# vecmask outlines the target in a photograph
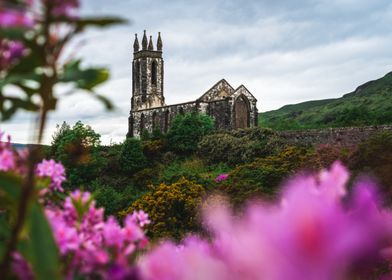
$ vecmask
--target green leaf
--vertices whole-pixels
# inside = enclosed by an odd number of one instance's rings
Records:
[[[18,177],[11,173],[5,172],[0,172],[0,196],[3,192],[5,194],[7,198],[13,201],[18,201],[21,192],[22,186],[22,178]]]
[[[104,104],[106,109],[109,110],[113,110],[114,108],[114,106],[111,101],[107,98],[99,94],[95,94],[94,92],[94,97],[95,97]]]
[[[76,60],[64,66],[63,73],[59,75],[59,82],[74,82],[77,88],[90,91],[97,86],[103,83],[109,79],[109,71],[104,68],[97,68],[81,69],[80,65],[81,61],[80,60]]]
[[[77,32],[82,31],[84,28],[89,27],[97,27],[102,28],[107,27],[118,24],[123,24],[127,23],[127,20],[121,18],[115,17],[94,17],[90,18],[88,17],[84,17],[86,18],[77,19],[73,21],[69,22],[72,24],[76,24]]]
[[[60,266],[58,250],[49,224],[40,205],[35,202],[31,207],[27,218],[30,241],[24,253],[24,255],[31,263],[36,279],[50,280],[53,279],[60,279]]]

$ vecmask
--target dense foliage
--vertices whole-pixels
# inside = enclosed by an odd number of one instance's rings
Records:
[[[193,113],[187,113],[183,115],[180,114],[176,116],[172,122],[171,126],[167,135],[167,139],[169,144],[173,151],[181,155],[188,155],[193,153],[197,151],[197,145],[201,138],[205,135],[212,131],[214,127],[213,119],[208,116],[203,114]]]
[[[206,194],[205,189],[200,185],[182,178],[177,182],[169,185],[161,184],[152,191],[134,202],[129,209],[120,214],[126,215],[135,211],[142,210],[148,212],[150,217],[154,222],[148,228],[148,233],[151,238],[172,238],[176,240],[181,240],[186,234],[193,233],[200,231],[200,221],[198,217],[199,209],[202,199]]]
[[[49,157],[61,161],[67,170],[67,174],[68,180],[65,184],[66,188],[71,188],[80,187],[91,181],[93,179],[100,173],[103,159],[98,156],[100,141],[100,135],[93,130],[90,126],[85,125],[79,121],[72,127],[65,122],[60,126],[58,126],[53,138],[51,145]]]
[[[147,163],[147,160],[143,152],[143,148],[140,140],[134,138],[126,139],[122,147],[121,153],[119,159],[120,168],[124,171],[132,174],[146,167]]]
[[[358,126],[388,124],[392,124],[392,106],[390,101],[392,93],[392,72],[377,80],[366,83],[358,87],[354,92],[347,94],[340,98],[314,101],[310,101],[293,105],[287,105],[277,110],[261,113],[259,117],[259,122],[262,127],[268,127],[277,130],[306,129],[311,128],[339,127],[348,126]]]

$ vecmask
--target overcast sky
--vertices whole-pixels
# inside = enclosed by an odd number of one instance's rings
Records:
[[[99,92],[110,98],[117,108],[115,112],[106,112],[101,104],[85,94],[77,94],[61,101],[57,112],[51,114],[45,139],[48,144],[57,124],[66,121],[71,124],[79,120],[92,126],[94,130],[100,133],[104,144],[123,141],[127,132],[127,120],[130,108],[132,48],[134,33],[138,33],[140,39],[144,29],[153,36],[155,45],[158,30],[162,33],[165,68],[165,83],[164,92],[167,104],[194,100],[223,77],[235,88],[243,84],[257,97],[259,112],[277,109],[284,105],[310,100],[338,97],[353,90],[366,81],[379,78],[392,70],[392,2],[388,0],[253,0],[232,0],[228,1],[200,0],[194,1],[160,0],[83,0],[83,14],[96,15],[117,15],[128,19],[130,24],[104,30],[91,30],[74,43],[77,56],[82,57],[87,65],[107,66],[111,72],[111,80],[100,88]],[[33,119],[31,115],[19,114],[11,121],[0,126],[13,135],[14,142],[29,143],[29,131]]]

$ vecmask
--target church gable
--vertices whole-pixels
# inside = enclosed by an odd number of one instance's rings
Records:
[[[231,96],[234,92],[234,88],[224,79],[223,79],[218,82],[210,89],[197,100],[205,102],[219,100],[225,99],[227,97]]]
[[[244,85],[241,85],[235,90],[232,96],[232,97],[234,100],[238,98],[240,96],[245,96],[250,103],[256,103],[257,101],[257,100]]]

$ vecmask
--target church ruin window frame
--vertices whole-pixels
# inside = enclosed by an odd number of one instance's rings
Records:
[[[158,80],[157,82],[158,62],[157,64],[156,60],[153,60],[151,64],[151,85],[153,86],[157,86]]]

